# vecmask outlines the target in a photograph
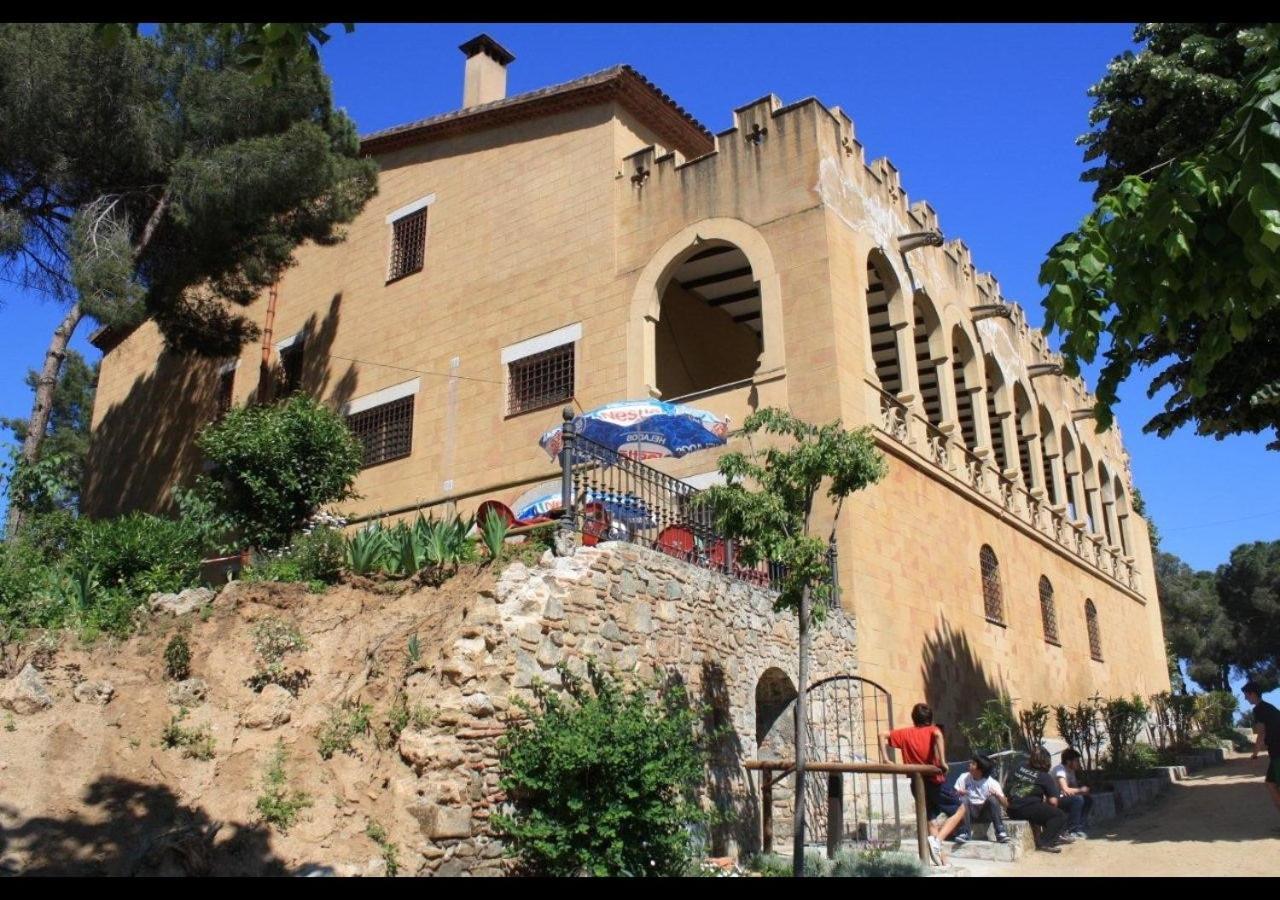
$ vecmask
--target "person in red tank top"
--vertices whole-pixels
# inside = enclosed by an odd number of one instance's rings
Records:
[[[880,736],[886,759],[893,759],[893,750],[901,751],[901,763],[933,765],[938,768],[938,773],[924,776],[927,813],[930,819],[930,844],[935,856],[935,864],[938,860],[937,826],[931,821],[944,812],[950,814],[959,808],[954,796],[944,796],[947,767],[944,735],[939,727],[933,724],[933,712],[926,703],[916,703],[911,712],[913,726],[895,729]]]

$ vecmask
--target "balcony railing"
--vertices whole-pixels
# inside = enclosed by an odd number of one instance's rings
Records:
[[[1133,591],[1139,591],[1138,577],[1132,561],[1087,532],[1083,525],[1070,521],[1061,507],[1052,506],[1026,489],[1024,485],[1006,476],[994,466],[969,450],[957,436],[947,434],[888,393],[869,383],[868,388],[875,393],[880,411],[879,430],[898,443],[911,449],[952,479],[979,493],[1021,521],[1115,581]]]

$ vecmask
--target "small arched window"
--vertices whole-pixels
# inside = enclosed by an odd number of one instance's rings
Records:
[[[980,563],[985,616],[988,620],[1003,625],[1005,624],[1002,595],[999,572],[999,564],[995,553],[989,545],[983,545],[980,551]]]
[[[1096,607],[1091,599],[1086,599],[1085,612],[1091,658],[1096,661],[1103,661],[1101,646],[1100,631]]]
[[[1042,575],[1039,581],[1039,595],[1042,618],[1044,637],[1046,641],[1056,645],[1060,644],[1052,586],[1048,578]]]

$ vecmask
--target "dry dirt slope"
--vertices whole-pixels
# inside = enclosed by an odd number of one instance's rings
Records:
[[[386,870],[381,847],[365,834],[370,819],[380,824],[396,847],[400,873],[415,874],[444,853],[427,841],[411,812],[419,781],[388,740],[375,737],[398,693],[406,692],[409,704],[433,708],[441,695],[433,665],[456,636],[470,602],[493,583],[488,572],[470,570],[444,585],[395,596],[347,585],[315,596],[294,585],[233,585],[213,600],[212,615],[152,616],[144,634],[120,643],[81,648],[68,635],[51,659],[35,659],[55,700],[51,708],[23,716],[0,711],[0,872],[30,874],[293,873],[325,866],[338,874],[379,874]],[[207,700],[192,706],[184,725],[208,725],[216,745],[213,760],[190,759],[161,745],[161,733],[176,711],[162,658],[165,645],[176,629],[187,629],[192,652],[191,673],[208,683]],[[310,646],[286,657],[287,666],[306,668],[310,678],[294,699],[276,694],[277,704],[268,704],[245,683],[258,666],[253,644],[254,624],[273,617],[296,623]],[[264,773],[279,741],[285,749],[290,787],[306,792],[313,802],[286,835],[263,822],[255,809]],[[345,700],[372,704],[375,734],[357,738],[353,752],[321,760],[316,731]],[[76,684],[107,679],[116,691],[106,706],[72,697]],[[411,674],[405,646],[411,634],[420,636],[422,671]],[[435,720],[448,726],[447,708]]]

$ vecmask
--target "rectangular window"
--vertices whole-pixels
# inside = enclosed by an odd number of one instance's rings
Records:
[[[508,416],[543,408],[571,399],[574,393],[575,373],[575,361],[574,344],[568,343],[512,361],[508,363]]]
[[[280,365],[280,385],[279,396],[288,396],[300,390],[302,386],[302,381],[305,339],[299,336],[288,345],[279,351]]]
[[[361,442],[364,448],[363,467],[366,468],[410,456],[411,449],[414,402],[416,396],[410,395],[348,416],[346,421],[349,427]]]
[[[234,390],[235,368],[231,367],[220,374],[216,402],[216,419],[221,420],[230,410],[233,404]]]
[[[425,207],[392,222],[392,249],[387,282],[393,281],[422,270],[424,266],[427,212]]]

